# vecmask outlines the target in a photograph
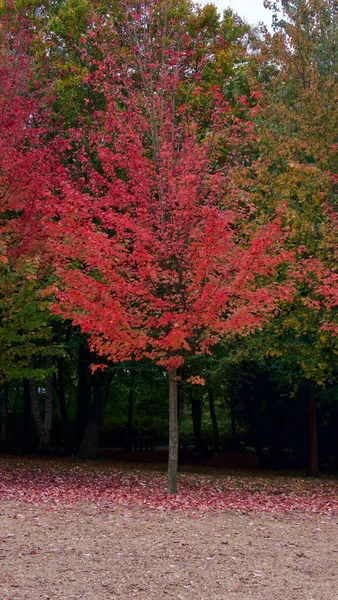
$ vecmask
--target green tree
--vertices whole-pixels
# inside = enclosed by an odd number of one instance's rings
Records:
[[[278,206],[283,206],[283,226],[288,232],[287,246],[294,252],[294,277],[296,292],[293,302],[281,304],[278,318],[272,322],[263,341],[266,355],[279,357],[290,377],[308,381],[310,392],[310,438],[316,446],[314,397],[319,385],[324,387],[331,382],[335,363],[334,341],[322,328],[327,313],[318,286],[323,270],[332,268],[327,207],[334,207],[336,202],[332,173],[337,171],[335,146],[337,129],[337,4],[328,0],[283,0],[274,5],[274,34],[267,33],[257,52],[251,57],[249,73],[250,85],[259,93],[258,106],[254,115],[258,140],[258,158],[251,164],[251,179],[247,183],[256,208],[257,218],[263,218]],[[309,473],[314,475],[318,473],[318,463],[314,450],[310,455]]]

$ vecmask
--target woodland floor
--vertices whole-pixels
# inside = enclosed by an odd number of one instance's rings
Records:
[[[0,457],[0,600],[247,600],[338,600],[338,482],[336,478],[322,478],[315,482],[301,477],[252,472],[184,473],[180,475],[180,493],[174,498],[165,495],[165,475],[160,469],[102,463]]]

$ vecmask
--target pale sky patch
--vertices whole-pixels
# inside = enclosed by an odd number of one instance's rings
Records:
[[[263,4],[263,0],[211,0],[217,7],[220,12],[229,7],[242,18],[252,25],[256,25],[260,22],[262,22],[270,28],[272,20],[272,11],[264,8]],[[207,2],[204,0],[203,4]]]

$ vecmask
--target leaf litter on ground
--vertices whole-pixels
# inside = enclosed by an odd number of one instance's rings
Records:
[[[245,513],[259,513],[264,512],[277,514],[296,513],[338,515],[338,479],[333,477],[326,477],[319,480],[308,479],[304,476],[279,474],[267,472],[230,471],[222,470],[215,474],[179,473],[179,494],[169,496],[166,491],[166,475],[156,470],[122,466],[109,462],[101,463],[34,457],[21,458],[4,456],[0,460],[0,499],[40,504],[50,507],[60,504],[71,505],[83,502],[89,502],[99,509],[115,505],[127,507],[139,507],[164,511],[176,510],[192,514],[217,513],[228,511],[235,511]]]

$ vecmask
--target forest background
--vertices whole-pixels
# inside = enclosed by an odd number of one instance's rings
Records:
[[[337,346],[337,213],[337,4],[332,0],[284,0],[273,8],[273,32],[254,30],[229,9],[220,16],[212,3],[201,7],[185,2],[147,0],[143,2],[21,1],[1,2],[0,75],[1,102],[0,147],[0,323],[1,445],[3,450],[74,453],[83,458],[96,458],[97,447],[136,448],[167,447],[169,414],[169,491],[175,492],[178,451],[192,447],[200,453],[254,449],[259,466],[306,467],[313,476],[322,468],[338,466]]]

